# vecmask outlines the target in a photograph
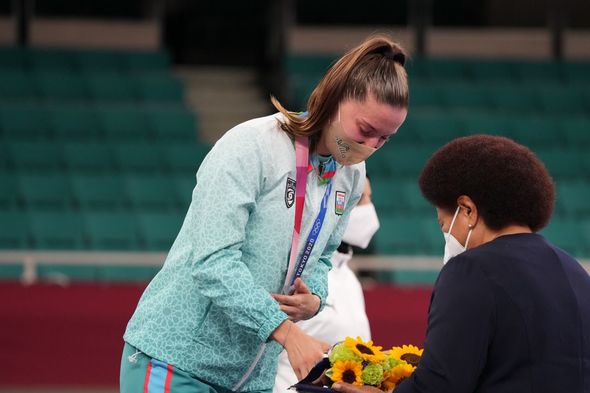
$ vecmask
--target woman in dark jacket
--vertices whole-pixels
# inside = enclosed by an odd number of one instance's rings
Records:
[[[425,165],[419,181],[423,195],[435,206],[445,241],[445,264],[435,284],[430,304],[427,336],[423,355],[414,373],[396,386],[395,393],[420,392],[454,393],[473,392],[500,393],[523,392],[539,393],[544,392],[590,393],[590,276],[575,259],[536,233],[546,225],[552,213],[555,199],[554,184],[545,167],[531,151],[507,138],[479,135],[456,139],[438,150]],[[336,383],[333,389],[347,393],[379,391],[373,388]]]

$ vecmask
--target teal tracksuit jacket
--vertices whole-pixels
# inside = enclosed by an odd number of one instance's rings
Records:
[[[287,270],[294,222],[295,204],[290,205],[286,196],[288,186],[296,177],[294,143],[277,125],[282,115],[277,114],[244,122],[228,131],[214,146],[197,171],[197,182],[185,220],[162,268],[145,290],[124,334],[124,340],[146,354],[190,373],[200,379],[236,391],[258,391],[272,389],[278,356],[283,348],[270,338],[271,333],[287,318],[270,294],[281,292]],[[331,255],[340,243],[350,211],[361,196],[366,168],[361,164],[346,167],[338,165],[323,226],[302,277],[313,293],[319,295],[323,307],[327,293],[327,278]],[[314,170],[308,174],[303,220],[298,250],[300,254],[319,209],[327,185],[320,185],[316,174]],[[341,203],[344,195],[344,212],[336,207],[336,192]]]

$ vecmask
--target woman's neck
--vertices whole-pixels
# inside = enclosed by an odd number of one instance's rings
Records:
[[[499,230],[495,231],[489,230],[484,236],[484,243],[495,239],[501,236],[508,235],[527,233],[533,233],[529,226],[525,225],[513,224],[515,225],[509,225]]]
[[[318,140],[316,145],[315,148],[315,152],[320,155],[326,156],[330,156],[331,154],[327,148],[324,138],[323,134]]]

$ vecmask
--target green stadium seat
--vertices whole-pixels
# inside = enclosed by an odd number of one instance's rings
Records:
[[[35,71],[56,71],[68,73],[75,70],[75,66],[73,60],[72,51],[61,49],[29,49],[26,54],[28,66]]]
[[[145,114],[140,110],[133,108],[121,108],[114,107],[110,108],[100,108],[98,111],[99,121],[105,136],[108,141],[117,142],[129,141],[138,142],[144,141],[151,138],[149,127]]]
[[[83,213],[85,232],[88,238],[91,249],[112,250],[139,250],[140,248],[136,218],[133,214],[122,212],[91,212],[87,211]]]
[[[32,79],[29,73],[24,72],[18,69],[14,69],[2,70],[0,64],[0,100],[5,101],[22,101],[34,99],[38,96],[37,84]]]
[[[402,210],[405,207],[404,202],[400,196],[400,188],[399,181],[389,177],[382,177],[377,170],[372,169],[371,163],[367,163],[368,172],[371,177],[372,199],[378,214],[381,215],[395,214],[394,212]]]
[[[584,249],[583,242],[583,238],[581,233],[582,229],[580,224],[577,219],[562,218],[554,217],[546,228],[541,231],[541,234],[547,238],[551,242],[574,256],[579,256],[583,254]]]
[[[10,151],[6,142],[0,138],[0,172],[7,172],[12,170],[11,166]]]
[[[174,189],[174,185],[170,178],[152,174],[143,175],[139,174],[124,176],[124,191],[133,208],[137,210],[150,211],[158,211],[162,212],[175,210],[180,204]]]
[[[401,145],[397,146],[393,144],[387,144],[376,154],[371,159],[376,163],[372,166],[381,166],[380,173],[386,176],[402,176],[416,178],[419,174],[427,160],[432,154],[436,150],[436,146],[411,145],[405,146]]]
[[[467,73],[470,79],[480,82],[489,83],[493,82],[498,83],[509,83],[515,81],[518,75],[517,68],[514,62],[509,61],[491,60],[471,60],[467,65]]]
[[[183,206],[186,211],[192,200],[192,194],[196,184],[195,174],[181,174],[179,175],[172,175],[171,178],[174,184],[174,189],[177,195],[177,199],[180,201],[181,207],[181,211]]]
[[[375,246],[376,250],[379,254],[414,255],[428,255],[433,246],[429,244],[431,238],[427,235],[426,228],[427,219],[436,222],[435,215],[430,219],[419,216],[403,216],[399,215],[387,216],[380,216],[380,228],[375,235]],[[437,248],[443,248],[444,246],[442,234],[441,234],[437,244]]]
[[[37,249],[68,250],[75,250],[85,248],[83,233],[83,225],[81,216],[71,211],[59,212],[42,211],[34,210],[30,212],[29,217],[34,247]]]
[[[414,134],[418,141],[423,144],[440,146],[457,137],[464,135],[462,126],[455,116],[451,116],[444,112],[430,112],[432,113],[421,112],[413,115],[409,115],[406,124],[401,127],[405,127],[405,132]],[[396,142],[396,136],[393,136],[392,142]]]
[[[445,104],[445,88],[441,86],[436,81],[422,80],[410,80],[410,104],[412,108],[442,108]]]
[[[118,74],[91,74],[85,77],[88,84],[89,94],[90,98],[98,102],[109,102],[109,103],[125,101],[135,101],[137,98],[132,81],[129,77]]]
[[[27,63],[27,56],[25,51],[21,47],[11,46],[2,46],[0,49],[0,70],[21,70],[25,68]]]
[[[434,207],[422,196],[417,180],[411,180],[409,181],[404,181],[400,184],[399,197],[400,202],[404,205],[403,210],[409,213],[416,214],[423,214],[427,216],[435,211]]]
[[[525,112],[536,112],[540,111],[540,103],[537,94],[535,90],[527,86],[497,85],[489,88],[488,93],[493,106],[497,111],[516,112],[520,113]]]
[[[197,144],[169,144],[162,147],[164,165],[168,172],[172,173],[181,174],[194,175],[197,171],[202,161],[210,149],[210,146]]]
[[[152,110],[147,115],[148,121],[151,125],[151,129],[158,143],[166,144],[173,143],[187,143],[194,144],[197,139],[195,115],[188,110],[181,107],[177,109],[172,109]]]
[[[72,54],[72,59],[74,66],[78,71],[86,73],[104,72],[117,73],[122,71],[121,57],[123,56],[123,52],[100,50],[86,50],[82,51],[78,51]]]
[[[12,167],[19,171],[45,173],[59,170],[61,166],[60,152],[57,146],[51,142],[11,142],[7,147]]]
[[[492,106],[493,102],[487,93],[486,89],[479,85],[469,84],[455,83],[446,86],[442,93],[442,98],[445,106],[449,108],[458,109],[480,109],[478,108],[486,109]]]
[[[458,117],[465,135],[487,134],[498,135],[506,135],[507,124],[506,115],[501,116],[491,113],[475,113],[465,113]]]
[[[179,232],[183,222],[183,216],[179,214],[148,212],[138,214],[139,229],[141,237],[147,249],[154,251],[162,251],[169,250]]]
[[[557,86],[545,86],[537,89],[538,99],[540,103],[541,112],[548,113],[573,114],[585,114],[590,108],[586,106],[586,103],[584,93],[584,88],[569,87],[565,88]]]
[[[163,164],[161,161],[161,151],[157,146],[145,143],[121,143],[119,144],[114,144],[113,149],[115,160],[119,169],[124,172],[129,173],[143,172],[146,173],[154,173],[158,172],[163,168]]]
[[[557,205],[560,211],[562,211],[564,215],[574,218],[579,218],[586,217],[590,219],[590,184],[586,181],[575,180],[573,181],[557,181]]]
[[[559,119],[560,127],[560,132],[565,138],[567,145],[571,147],[580,147],[582,148],[590,146],[590,119],[585,117],[563,117]]]
[[[140,76],[134,80],[137,97],[145,102],[156,102],[179,103],[183,103],[184,95],[182,82],[169,76],[167,77],[159,76]]]
[[[571,61],[569,62],[565,62],[562,66],[563,71],[565,79],[572,85],[586,84],[590,82],[590,61]]]
[[[89,143],[71,142],[62,144],[62,153],[64,157],[64,163],[67,170],[73,173],[109,173],[114,171],[115,167],[115,161],[111,146],[103,143]]]
[[[95,111],[85,108],[81,108],[74,106],[53,108],[49,113],[49,123],[56,140],[67,142],[87,142],[98,141],[102,137],[98,123],[98,119]]]
[[[432,58],[426,61],[425,67],[429,78],[434,81],[455,81],[464,80],[469,77],[468,68],[465,62],[454,59]]]
[[[560,83],[564,81],[564,77],[561,64],[556,62],[542,61],[520,61],[517,65],[517,75],[518,79],[526,83],[540,83],[544,84],[551,83]]]
[[[536,152],[539,158],[544,162],[550,173],[554,178],[561,179],[570,179],[583,177],[587,175],[588,169],[585,165],[584,158],[584,154],[578,151],[574,151],[570,149],[542,149],[538,148]]]
[[[587,216],[580,224],[582,241],[581,246],[580,256],[583,256],[587,258],[590,256],[590,219],[589,220]]]
[[[306,110],[307,101],[310,95],[320,79],[320,75],[312,77],[294,76],[290,77],[288,82],[289,88],[291,92],[290,103],[292,107],[296,110],[300,110],[302,111]]]
[[[16,210],[0,210],[0,231],[0,249],[24,249],[29,248],[29,224],[27,216],[24,212]]]
[[[12,140],[42,140],[50,138],[50,131],[48,125],[48,114],[46,110],[40,106],[24,104],[25,105],[8,105],[0,107],[0,127],[5,138]]]
[[[557,119],[552,117],[530,116],[506,116],[506,132],[507,136],[528,147],[558,147],[564,145],[565,141],[559,130]]]
[[[48,173],[44,174],[20,174],[17,179],[20,193],[20,197],[24,202],[26,208],[33,209],[50,209],[65,210],[72,204],[72,194],[67,176],[60,173]]]
[[[13,172],[0,172],[0,210],[10,210],[16,208],[18,201],[17,183],[16,176]]]
[[[88,87],[84,79],[78,75],[69,73],[56,71],[50,72],[45,71],[36,73],[36,79],[38,84],[39,96],[45,98],[48,102],[63,101],[76,101],[87,100],[89,94]]]
[[[70,177],[71,186],[73,191],[73,196],[76,203],[82,210],[103,211],[120,211],[128,206],[124,191],[123,182],[119,175],[113,173],[109,174],[77,174]]]
[[[123,70],[128,73],[133,74],[144,72],[157,72],[168,71],[170,66],[170,57],[166,52],[160,51],[129,51],[121,53],[121,61]]]

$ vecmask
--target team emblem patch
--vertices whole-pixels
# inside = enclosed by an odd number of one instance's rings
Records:
[[[285,194],[285,203],[287,208],[289,208],[293,206],[295,199],[295,191],[296,181],[290,178],[287,178]]]
[[[335,214],[340,215],[344,214],[345,203],[345,199],[346,193],[341,191],[336,191],[335,196]]]

